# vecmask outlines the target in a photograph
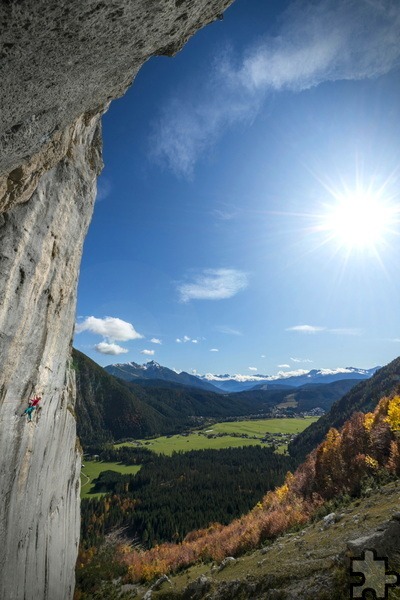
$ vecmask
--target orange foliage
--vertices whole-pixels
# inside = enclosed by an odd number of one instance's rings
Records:
[[[240,554],[255,547],[267,539],[272,539],[279,535],[289,528],[306,522],[318,503],[305,501],[292,493],[287,483],[275,492],[268,492],[267,497],[268,509],[256,507],[249,513],[226,526],[215,524],[206,529],[188,534],[182,544],[163,544],[147,551],[134,551],[123,557],[128,564],[129,580],[134,581],[148,581],[160,575],[177,569],[192,564],[198,560],[211,560],[220,561],[227,556]],[[292,474],[286,478],[290,481],[294,479]]]
[[[356,412],[340,431],[332,428],[327,435],[325,441],[312,452],[294,474],[288,473],[284,483],[273,492],[268,492],[261,502],[250,512],[226,526],[214,523],[205,529],[189,533],[181,544],[163,544],[146,551],[121,549],[120,559],[128,564],[128,581],[147,581],[164,574],[192,564],[199,560],[211,560],[220,561],[227,556],[238,555],[256,547],[266,539],[273,539],[294,526],[305,524],[324,501],[340,494],[356,494],[360,491],[363,477],[383,468],[400,475],[400,396],[389,399],[384,397],[373,412],[366,415]]]
[[[387,465],[387,469],[393,474],[400,475],[400,445],[398,441],[392,441],[391,444],[390,453]]]

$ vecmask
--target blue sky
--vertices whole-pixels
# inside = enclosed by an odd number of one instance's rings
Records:
[[[118,362],[154,360],[176,370],[219,373],[266,374],[312,368],[369,367],[388,362],[400,354],[399,198],[400,136],[400,4],[387,0],[329,0],[266,3],[262,0],[237,0],[220,20],[196,34],[175,58],[157,57],[145,64],[126,96],[114,102],[103,120],[105,168],[99,180],[95,213],[85,245],[78,294],[76,346],[102,365]]]

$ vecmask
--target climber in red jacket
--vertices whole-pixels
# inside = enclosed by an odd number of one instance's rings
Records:
[[[32,407],[37,408],[39,403],[41,400],[42,399],[41,396],[37,395],[36,395],[31,399],[29,401],[29,406]]]

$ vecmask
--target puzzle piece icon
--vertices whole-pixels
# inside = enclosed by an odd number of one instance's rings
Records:
[[[350,573],[353,577],[355,575],[362,576],[363,580],[362,582],[351,584],[351,598],[365,598],[364,594],[368,591],[373,591],[375,600],[388,600],[388,588],[397,586],[400,579],[400,575],[393,571],[388,570],[388,558],[379,558],[374,550],[365,550],[360,558],[351,559],[351,566]]]

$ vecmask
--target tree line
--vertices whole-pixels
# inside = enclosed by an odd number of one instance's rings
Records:
[[[102,472],[95,482],[94,491],[104,493],[104,497],[82,500],[81,510],[82,520],[82,544],[86,547],[100,544],[106,533],[116,527],[124,526],[129,527],[132,536],[137,538],[143,547],[149,548],[163,542],[181,542],[190,531],[207,526],[215,521],[226,524],[245,513],[260,500],[266,492],[282,482],[287,472],[296,465],[290,457],[276,454],[268,448],[249,446],[249,447],[218,450],[204,450],[176,453],[171,456],[157,455],[141,451],[145,460],[140,472],[135,475],[125,475],[111,471]],[[137,460],[140,455],[139,449],[136,453],[119,448],[118,455],[127,454],[127,460]],[[115,460],[115,453],[105,451],[103,456]]]

